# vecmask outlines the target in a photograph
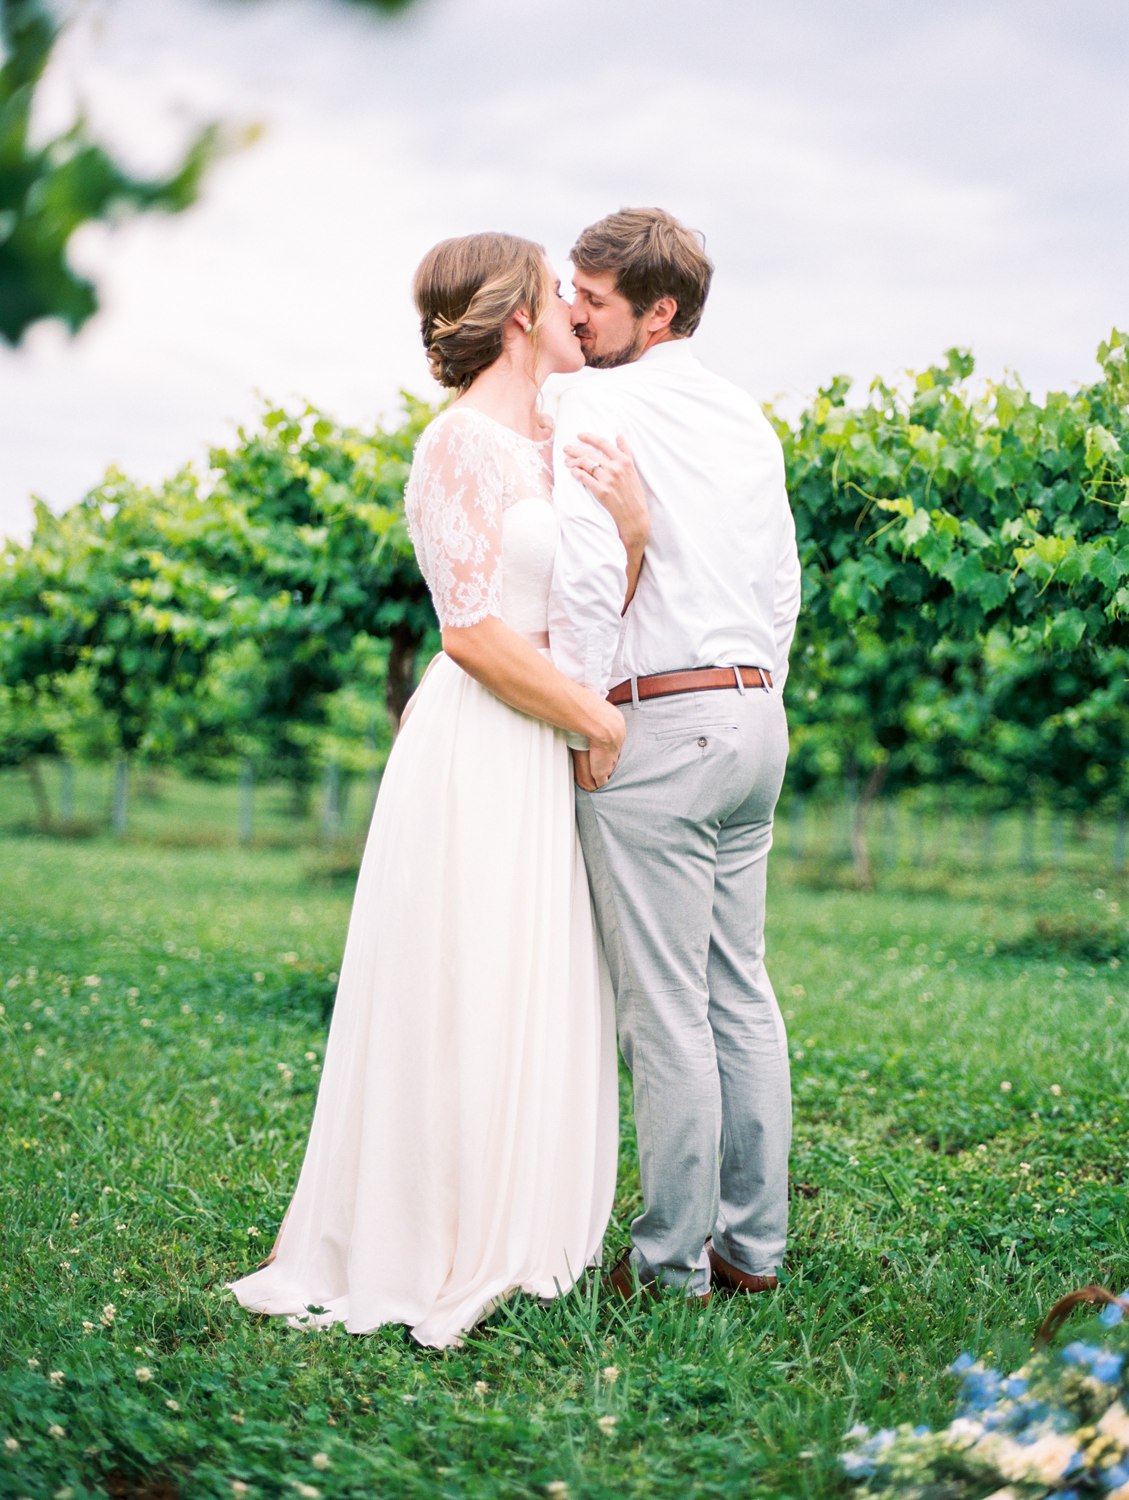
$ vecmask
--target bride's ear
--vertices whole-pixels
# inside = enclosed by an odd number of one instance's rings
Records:
[[[519,308],[514,315],[515,322],[524,334],[532,334],[532,319],[530,314],[526,308]]]

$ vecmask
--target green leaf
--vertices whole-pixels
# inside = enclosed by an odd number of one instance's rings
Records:
[[[1075,545],[1074,537],[1042,536],[1035,536],[1029,551],[1049,566],[1053,568],[1062,562]]]
[[[1085,458],[1086,466],[1092,470],[1102,469],[1110,460],[1119,466],[1123,455],[1117,440],[1109,430],[1100,424],[1095,424],[1086,431]]]
[[[879,498],[876,502],[877,508],[904,517],[908,519],[914,515],[916,507],[913,500],[908,497],[903,496],[894,498]]]
[[[921,540],[931,530],[931,520],[929,512],[922,510],[917,510],[906,522],[901,533],[904,546],[908,547]]]
[[[1129,571],[1129,560],[1123,562],[1119,554],[1115,552],[1112,545],[1103,545],[1095,544],[1088,548],[1088,573],[1111,592],[1116,588],[1120,581]]]
[[[1080,610],[1071,608],[1053,617],[1047,624],[1045,640],[1052,648],[1076,649],[1087,632],[1087,620]]]

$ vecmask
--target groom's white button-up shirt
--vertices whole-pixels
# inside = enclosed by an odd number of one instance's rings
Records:
[[[561,528],[548,611],[551,653],[557,669],[601,694],[624,678],[697,667],[745,665],[770,669],[776,688],[783,688],[800,600],[800,572],[793,519],[787,500],[781,444],[754,398],[702,367],[686,339],[656,344],[634,362],[605,371],[584,371],[561,389],[556,425],[553,497]],[[611,518],[567,469],[562,451],[581,431],[628,441],[645,488],[651,515],[651,532],[634,600],[621,619],[625,585],[625,555]]]

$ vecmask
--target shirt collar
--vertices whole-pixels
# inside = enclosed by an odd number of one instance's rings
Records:
[[[637,364],[655,368],[660,366],[673,369],[686,368],[697,363],[691,340],[687,338],[678,338],[665,341],[650,347],[638,358]]]

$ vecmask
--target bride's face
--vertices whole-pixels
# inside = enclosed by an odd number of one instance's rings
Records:
[[[570,373],[584,367],[584,356],[582,346],[573,331],[571,306],[561,292],[561,284],[552,266],[546,263],[552,295],[546,315],[540,326],[538,336],[538,380],[552,373]]]

